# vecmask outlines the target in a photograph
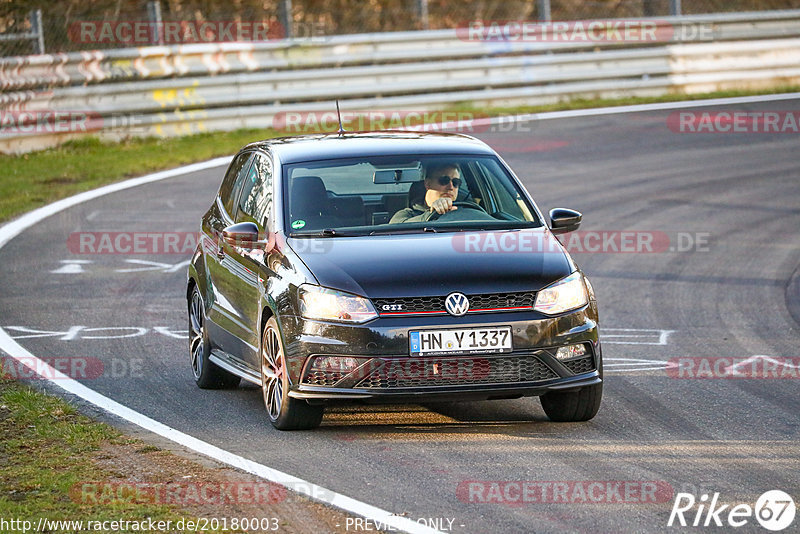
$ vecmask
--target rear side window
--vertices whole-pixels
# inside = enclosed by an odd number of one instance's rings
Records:
[[[239,198],[239,216],[236,222],[249,221],[266,226],[265,219],[271,210],[272,196],[272,163],[269,157],[263,154],[256,153],[252,164],[249,168],[243,183],[242,192]]]
[[[233,209],[238,193],[245,178],[253,152],[241,153],[234,159],[227,172],[219,191],[219,196],[227,213],[232,214],[234,213]]]

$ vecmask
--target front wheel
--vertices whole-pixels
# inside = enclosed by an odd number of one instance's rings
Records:
[[[262,336],[261,357],[262,362],[261,371],[262,393],[267,413],[271,423],[278,430],[299,430],[317,428],[320,424],[323,416],[324,406],[311,406],[304,400],[288,397],[289,388],[288,371],[280,334],[275,318],[271,317],[267,322]]]
[[[602,397],[602,383],[588,386],[572,391],[553,391],[541,396],[540,401],[546,414],[554,422],[579,422],[591,420],[598,412]]]

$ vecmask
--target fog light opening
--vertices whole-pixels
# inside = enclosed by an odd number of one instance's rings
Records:
[[[577,344],[575,345],[564,346],[559,348],[556,353],[556,358],[560,360],[565,360],[582,357],[587,354],[586,348],[584,344]]]
[[[336,372],[341,373],[348,373],[356,369],[361,363],[358,359],[353,357],[333,356],[319,356],[314,358],[309,368],[310,371]]]

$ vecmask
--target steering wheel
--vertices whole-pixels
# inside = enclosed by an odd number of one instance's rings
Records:
[[[453,202],[453,206],[456,207],[469,209],[478,210],[484,213],[488,213],[483,208],[474,202],[462,200]],[[434,211],[428,221],[436,220],[445,215],[452,212],[453,210],[440,214],[438,212]]]

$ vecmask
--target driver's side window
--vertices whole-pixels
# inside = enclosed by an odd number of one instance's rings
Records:
[[[235,203],[248,170],[253,153],[247,152],[238,155],[231,164],[227,172],[219,191],[219,197],[227,214],[232,218],[235,216]]]
[[[239,195],[237,222],[255,222],[258,226],[268,227],[268,219],[272,205],[273,168],[271,159],[267,155],[260,153],[255,153],[252,164],[245,176],[241,194]]]

